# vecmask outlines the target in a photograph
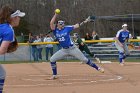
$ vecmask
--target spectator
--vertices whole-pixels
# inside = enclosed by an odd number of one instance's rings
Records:
[[[85,40],[92,40],[92,37],[88,34],[90,33],[86,33]]]
[[[28,41],[29,39],[28,43],[29,42],[33,35],[30,31],[28,35]]]
[[[36,45],[32,45],[32,50],[31,50],[34,61],[38,61],[38,51]],[[33,43],[36,42],[36,37],[35,36],[31,36],[29,42],[29,43]]]
[[[43,50],[42,45],[37,45],[38,55],[38,57],[41,61],[42,59],[42,48]],[[36,42],[42,42],[40,36],[36,36]]]
[[[92,40],[92,39],[91,35],[88,34],[90,33],[86,33],[85,40]],[[89,46],[92,44],[87,44]]]
[[[99,40],[100,39],[97,33],[95,32],[97,31],[93,31],[92,34],[92,40]],[[92,44],[97,44],[99,42],[95,42]]]
[[[93,31],[92,34],[92,39],[95,40],[99,40],[100,39],[96,31]]]
[[[49,52],[52,57],[53,53],[53,44],[47,44],[46,47],[46,60],[48,60]],[[49,33],[48,35],[46,35],[45,39],[44,37],[44,42],[53,42],[54,40],[50,35]]]
[[[39,34],[41,35],[39,36],[42,42],[44,41],[44,35],[43,34]]]

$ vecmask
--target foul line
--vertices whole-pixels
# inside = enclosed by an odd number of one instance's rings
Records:
[[[87,81],[83,82],[85,81],[79,82],[71,82],[73,83],[69,82],[60,84],[57,83],[59,82],[54,83],[54,82],[49,84],[47,83],[33,84],[27,85],[29,84],[16,85],[12,84],[14,85],[10,84],[12,85],[4,85],[7,87],[30,87],[45,86],[51,86],[55,85],[56,86],[61,85],[65,85],[80,84],[89,84],[101,82],[107,82],[111,81],[120,80],[124,77],[121,76],[114,76],[114,78],[104,79],[100,80],[96,80],[84,79],[65,79],[61,78],[63,79],[59,78],[59,80],[70,80],[74,81],[79,80],[90,80],[88,81]],[[42,81],[48,81],[46,80],[40,79],[36,80],[38,79],[30,79],[26,78],[28,79],[23,78],[23,79],[20,80],[27,81],[31,81],[35,82]],[[35,76],[33,77],[38,76],[47,76],[45,75],[28,75],[31,76]],[[109,75],[101,75],[102,77],[105,76],[104,77]],[[62,76],[70,76],[68,75],[59,75]],[[53,80],[48,80],[50,81],[55,81]]]

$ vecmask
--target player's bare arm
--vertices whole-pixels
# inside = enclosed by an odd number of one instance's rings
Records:
[[[10,43],[10,41],[3,41],[0,48],[0,55],[7,53],[7,50]]]
[[[73,24],[74,29],[79,28],[80,27],[78,23],[74,25]]]
[[[74,29],[78,28],[83,25],[87,23],[88,22],[90,21],[87,19],[83,21],[83,22],[75,24],[74,26],[73,24]]]
[[[51,30],[55,30],[55,24],[56,18],[58,14],[55,13],[55,14],[52,18],[50,22],[50,26]]]

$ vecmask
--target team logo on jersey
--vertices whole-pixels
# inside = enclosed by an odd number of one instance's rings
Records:
[[[68,34],[66,32],[61,34],[60,33],[56,34],[56,37],[64,37]]]
[[[122,37],[128,37],[129,34],[127,33],[122,33]]]

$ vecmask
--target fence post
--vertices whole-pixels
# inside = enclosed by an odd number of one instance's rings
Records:
[[[5,53],[4,55],[4,63],[5,61]]]
[[[31,46],[32,45],[28,44],[29,45],[30,55],[30,63],[32,61],[31,59],[32,57],[32,53]]]

